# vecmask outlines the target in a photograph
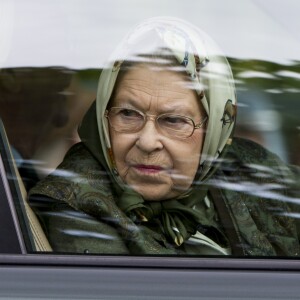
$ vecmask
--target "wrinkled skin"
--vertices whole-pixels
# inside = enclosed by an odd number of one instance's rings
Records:
[[[145,200],[159,201],[176,197],[188,190],[192,183],[198,168],[204,136],[204,129],[200,128],[194,131],[193,135],[184,139],[171,138],[162,135],[153,119],[148,119],[144,127],[137,133],[120,133],[110,128],[110,134],[113,152],[117,168],[122,180],[143,196]],[[190,117],[194,120],[195,124],[199,123],[204,117],[204,113],[199,103],[198,97],[195,91],[187,87],[190,82],[185,74],[169,70],[160,70],[150,65],[138,64],[119,78],[113,96],[109,105],[136,109],[144,113],[155,115],[170,112]]]

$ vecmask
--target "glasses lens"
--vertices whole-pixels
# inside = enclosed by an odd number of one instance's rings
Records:
[[[141,113],[133,109],[121,108],[114,107],[110,109],[108,116],[110,124],[114,129],[115,130],[121,132],[133,132],[137,131],[141,129],[144,123],[144,117]]]
[[[170,114],[165,114],[158,117],[157,122],[162,131],[167,135],[172,136],[183,138],[189,137],[193,133],[194,127],[193,121],[190,118],[178,115]]]

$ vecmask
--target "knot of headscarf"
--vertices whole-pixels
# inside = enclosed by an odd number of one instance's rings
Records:
[[[147,222],[153,219],[157,218],[161,223],[164,233],[169,240],[179,246],[185,241],[190,238],[190,236],[196,233],[198,226],[207,223],[203,219],[203,213],[202,213],[194,208],[195,204],[203,199],[206,193],[206,190],[201,190],[198,194],[192,192],[185,197],[180,199],[175,199],[160,201],[146,201],[137,193],[131,189],[126,188],[122,194],[118,202],[118,206],[135,222]]]

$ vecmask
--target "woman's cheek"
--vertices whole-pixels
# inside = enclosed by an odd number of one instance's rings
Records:
[[[130,156],[132,153],[132,147],[134,146],[134,142],[131,138],[130,140],[130,135],[125,135],[116,133],[112,135],[112,146],[113,154],[116,165],[118,172],[122,179],[122,180],[126,182],[126,174],[127,176],[129,170],[129,166],[128,161],[130,161]]]

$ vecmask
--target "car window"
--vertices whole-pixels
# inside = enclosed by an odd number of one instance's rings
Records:
[[[299,256],[299,250],[299,145],[299,81],[300,67],[298,25],[296,14],[299,4],[294,1],[287,1],[284,6],[268,1],[255,0],[238,3],[234,1],[144,1],[143,6],[137,1],[44,1],[1,1],[0,5],[3,24],[0,29],[1,40],[5,41],[0,46],[0,116],[5,129],[16,170],[15,187],[20,188],[17,177],[21,178],[26,192],[24,204],[20,190],[10,209],[15,212],[24,238],[16,235],[28,252],[80,253],[89,254],[208,256],[213,255],[244,256]],[[232,74],[237,102],[230,101],[229,118],[234,116],[235,128],[227,150],[216,152],[223,159],[212,162],[213,168],[208,181],[202,181],[199,167],[192,184],[202,201],[193,200],[189,189],[181,193],[175,192],[175,201],[165,206],[135,201],[138,193],[132,196],[123,184],[127,179],[122,178],[116,149],[122,150],[121,135],[117,135],[114,151],[100,155],[99,145],[89,141],[100,138],[92,133],[98,125],[95,113],[93,126],[83,121],[99,96],[99,77],[107,70],[106,61],[128,32],[137,24],[158,16],[167,16],[184,20],[198,27],[214,40],[228,61]],[[176,113],[176,118],[167,111],[158,111],[157,115],[164,115],[154,120],[161,130],[174,136],[174,121],[194,126],[198,116],[181,107]],[[109,110],[114,106],[133,110],[111,110],[120,114],[134,113],[140,118],[146,118],[144,108],[130,102],[130,108],[120,92],[115,102],[106,108],[109,127],[115,124]],[[113,168],[108,168],[105,162],[113,155],[119,169],[122,184],[115,177]],[[137,151],[132,156],[141,172],[146,168]],[[178,212],[185,198],[191,200],[188,213],[185,208]],[[191,168],[196,164],[190,162],[192,155],[187,154],[184,168]],[[38,226],[37,232],[32,228],[28,208]],[[171,145],[171,152],[181,148],[178,140]],[[163,167],[152,164],[148,175]],[[204,130],[210,129],[210,114]],[[159,183],[149,193],[159,192]],[[78,127],[90,134],[86,135],[78,133]],[[171,178],[180,178],[186,175],[178,173]],[[3,169],[8,179],[11,174],[7,169]],[[144,177],[140,174],[132,186]],[[36,235],[43,235],[42,239],[36,240]],[[169,215],[176,210],[176,218]],[[198,220],[196,228],[191,220]],[[209,68],[213,64],[207,60]],[[207,92],[206,97],[214,97]],[[203,250],[199,251],[199,242]],[[220,199],[228,199],[223,203]]]

